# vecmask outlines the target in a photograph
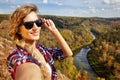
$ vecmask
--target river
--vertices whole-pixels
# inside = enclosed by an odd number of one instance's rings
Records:
[[[96,80],[96,79],[98,76],[97,75],[92,69],[88,62],[87,57],[87,53],[91,50],[89,46],[87,46],[82,48],[81,48],[80,52],[76,55],[74,57],[74,64],[77,68],[79,71],[87,71],[88,72],[88,76],[89,76],[91,80]],[[94,40],[95,38],[95,37],[93,33],[91,32],[90,32],[93,37]]]

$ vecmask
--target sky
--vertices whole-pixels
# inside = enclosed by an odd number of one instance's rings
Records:
[[[107,18],[116,17],[120,17],[120,0],[0,0],[0,14],[10,14],[18,7],[19,7],[24,4],[33,4],[37,5],[38,9],[39,9],[39,13],[43,15],[48,15],[65,16],[82,17],[103,17]]]

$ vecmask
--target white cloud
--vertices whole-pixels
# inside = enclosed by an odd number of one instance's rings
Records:
[[[111,3],[115,4],[113,3],[117,4],[115,3],[120,3],[120,0],[111,0]]]
[[[103,8],[100,10],[105,11],[105,9]]]
[[[4,0],[7,2],[14,2],[16,0]]]
[[[91,13],[96,13],[96,8],[92,6],[90,6],[88,7]]]
[[[17,7],[20,7],[20,5],[17,5]]]
[[[92,12],[90,13],[96,13],[96,9],[94,8],[93,7],[90,11]]]
[[[60,2],[56,2],[57,5],[64,5]]]
[[[115,9],[120,11],[120,7],[117,8]]]
[[[92,2],[90,1],[84,1],[84,3],[89,4]]]
[[[22,5],[11,5],[10,8],[14,9],[20,7]]]
[[[120,7],[114,7],[116,8],[112,8],[115,10],[120,12]]]
[[[43,3],[46,4],[48,3],[48,0],[43,0]]]
[[[16,6],[11,5],[10,8],[15,8]]]
[[[120,4],[120,0],[104,0],[103,2],[106,4]]]
[[[110,4],[110,0],[104,0],[103,2],[106,4]]]

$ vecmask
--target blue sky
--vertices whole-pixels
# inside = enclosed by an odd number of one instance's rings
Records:
[[[114,17],[120,17],[120,0],[0,0],[0,14],[11,14],[16,8],[21,6],[23,4],[31,4],[29,3],[35,4],[37,5],[39,9],[39,13],[43,15],[50,15],[65,16],[69,16],[86,17],[107,17],[105,18]]]

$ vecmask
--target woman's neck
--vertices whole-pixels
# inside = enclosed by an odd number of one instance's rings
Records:
[[[25,41],[29,46],[30,47],[36,48],[36,41],[31,40],[27,40]]]

